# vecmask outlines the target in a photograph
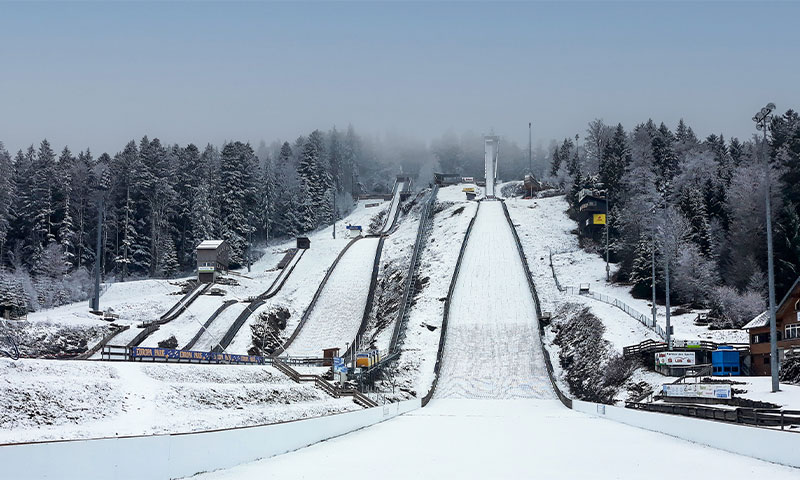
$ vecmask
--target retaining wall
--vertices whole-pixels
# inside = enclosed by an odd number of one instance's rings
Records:
[[[202,472],[222,469],[288,452],[387,420],[420,407],[420,399],[382,405],[364,410],[275,424],[182,434],[173,434],[0,445],[0,477],[17,480],[32,479],[56,479],[60,480],[94,478],[134,479],[146,478],[150,480],[186,477]]]
[[[573,399],[572,408],[577,411],[597,416],[647,430],[661,433],[737,454],[784,465],[800,468],[800,434],[765,428],[761,428],[673,415],[669,415],[598,404]]]

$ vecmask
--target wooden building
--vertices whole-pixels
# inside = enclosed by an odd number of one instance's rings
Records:
[[[224,271],[228,271],[230,255],[230,248],[228,243],[223,240],[205,240],[196,247],[196,253],[198,269],[198,281],[202,283],[213,283],[220,272]]]
[[[776,326],[778,353],[778,361],[782,362],[787,353],[793,351],[800,355],[800,279],[799,277],[782,300],[776,307]],[[751,357],[751,375],[771,375],[770,354],[770,330],[768,313],[766,310],[757,316],[742,328],[748,331]]]
[[[578,214],[579,234],[583,237],[588,237],[598,239],[605,229],[607,209],[607,202],[604,193],[588,189],[582,189],[578,194]]]

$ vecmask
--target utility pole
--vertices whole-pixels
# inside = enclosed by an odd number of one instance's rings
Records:
[[[610,201],[608,189],[606,189],[606,202],[605,225],[605,245],[606,277],[606,281],[609,282],[610,280],[609,251],[609,205]]]
[[[652,271],[651,276],[652,300],[652,317],[653,327],[655,328],[657,324],[656,290],[655,262],[655,251],[656,247],[655,240],[655,235],[653,232],[651,251],[651,267]]]
[[[533,123],[529,122],[529,166],[530,184],[529,195],[532,199],[533,182],[532,161],[532,124]]]
[[[332,204],[333,226],[333,239],[336,239],[336,219],[337,215],[336,206],[336,191],[338,187],[338,186],[335,181],[332,196]]]
[[[779,378],[779,368],[777,344],[777,332],[775,312],[775,299],[773,253],[771,213],[771,175],[769,161],[766,148],[768,123],[771,119],[771,113],[776,108],[775,104],[770,102],[753,117],[757,129],[763,131],[762,152],[764,162],[766,219],[768,274],[770,342],[770,361],[772,393],[780,391]]]
[[[101,270],[102,248],[102,232],[104,205],[104,189],[98,187],[97,190],[99,198],[98,213],[98,220],[97,229],[95,259],[95,272],[94,293],[91,304],[91,309],[97,313],[99,310],[100,284]]]
[[[672,350],[672,337],[670,313],[670,279],[669,268],[671,253],[671,247],[668,241],[665,241],[665,250],[664,254],[665,270],[665,304],[666,326],[666,337],[668,350]],[[667,210],[666,199],[665,201],[664,209],[665,223],[665,234],[668,227],[667,222]]]

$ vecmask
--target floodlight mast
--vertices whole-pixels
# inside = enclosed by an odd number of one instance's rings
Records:
[[[767,153],[767,131],[773,112],[776,108],[775,104],[770,102],[753,117],[757,129],[763,133],[763,138],[761,148],[764,163],[765,187],[766,222],[767,244],[768,278],[769,301],[768,310],[770,333],[770,365],[772,385],[772,392],[780,391],[779,380],[779,367],[777,343],[777,330],[776,323],[773,252],[771,210],[771,174],[769,161]]]

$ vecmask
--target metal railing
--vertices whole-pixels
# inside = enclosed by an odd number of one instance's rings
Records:
[[[576,287],[572,286],[563,286],[558,279],[554,266],[552,249],[549,253],[550,262],[550,266],[556,286],[560,292],[572,295],[582,295],[616,307],[632,318],[636,320],[659,335],[662,339],[666,339],[666,332],[658,323],[654,323],[652,317],[644,314],[622,301],[614,297],[595,292],[589,289],[588,285]]]
[[[754,426],[785,429],[791,426],[800,426],[800,411],[796,410],[762,409],[741,408],[731,409],[726,409],[703,405],[655,403],[626,402],[626,408],[641,410],[666,414],[678,415]],[[797,429],[785,430],[800,433]]]

